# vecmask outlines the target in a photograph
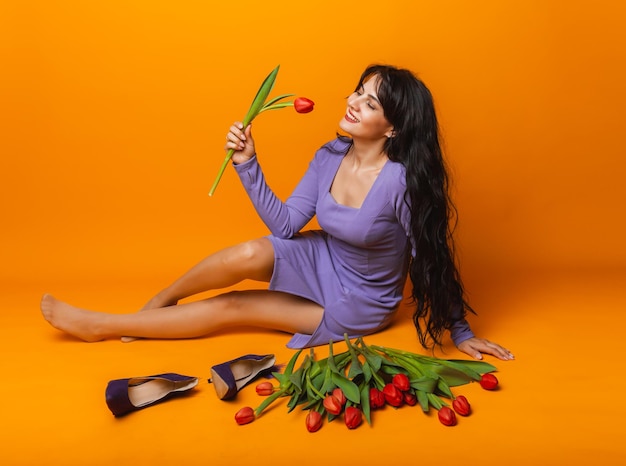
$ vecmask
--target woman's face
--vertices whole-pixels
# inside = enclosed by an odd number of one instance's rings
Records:
[[[384,115],[383,109],[377,96],[378,82],[378,76],[374,75],[366,80],[363,85],[348,97],[347,102],[347,110],[339,125],[341,129],[348,133],[354,139],[359,139],[376,140],[385,139],[392,136],[393,131],[393,127],[387,120]]]

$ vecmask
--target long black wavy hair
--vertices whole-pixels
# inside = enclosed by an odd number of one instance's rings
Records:
[[[457,219],[456,209],[449,195],[449,177],[439,141],[439,128],[432,95],[427,87],[409,70],[383,65],[371,65],[363,72],[356,89],[360,89],[367,80],[375,76],[379,79],[377,94],[387,120],[394,127],[394,136],[387,139],[384,149],[390,160],[404,164],[406,171],[406,201],[411,205],[411,239],[415,252],[409,263],[409,274],[412,284],[412,300],[416,307],[413,317],[420,343],[425,347],[441,345],[443,332],[451,327],[454,322],[465,317],[467,311],[474,312],[467,302],[457,266],[452,235]]]

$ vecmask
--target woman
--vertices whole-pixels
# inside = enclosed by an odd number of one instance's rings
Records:
[[[462,351],[480,360],[484,352],[505,360],[514,358],[504,347],[474,336],[464,316],[468,307],[455,264],[449,222],[451,206],[447,190],[447,176],[438,140],[438,127],[431,93],[410,71],[377,65],[365,69],[353,94],[349,96],[340,128],[351,137],[340,137],[319,149],[302,179],[286,203],[279,200],[268,187],[258,163],[251,128],[236,122],[229,130],[225,150],[235,149],[232,162],[256,209],[273,234],[225,249],[209,256],[147,303],[142,312],[124,315],[98,313],[79,309],[45,295],[41,305],[43,315],[54,327],[90,342],[112,337],[187,338],[202,336],[231,326],[250,325],[293,333],[287,346],[297,348],[324,344],[347,335],[354,337],[379,331],[389,324],[401,299],[407,272],[412,280],[416,327],[422,346],[441,345],[443,332],[448,329],[455,344]],[[269,282],[269,289],[229,292],[204,300],[178,305],[179,300],[205,291],[227,287],[244,279]],[[315,214],[322,230],[299,232]]]

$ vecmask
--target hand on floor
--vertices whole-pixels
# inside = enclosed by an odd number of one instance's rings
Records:
[[[489,354],[503,360],[514,360],[514,355],[509,350],[497,344],[485,339],[481,339],[473,337],[462,342],[457,346],[459,350],[479,360],[483,360],[483,354]]]

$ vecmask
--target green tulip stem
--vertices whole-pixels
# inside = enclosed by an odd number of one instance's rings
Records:
[[[265,111],[272,110],[280,109],[292,106],[294,105],[294,103],[290,101],[291,102],[284,102],[264,107],[259,111],[259,114]]]
[[[310,376],[310,371],[307,371],[306,376],[305,374],[305,379],[307,383],[307,387],[321,399],[322,399],[326,396],[320,392],[320,391],[316,389],[315,385],[312,382]]]
[[[254,410],[255,414],[255,416],[259,416],[267,407],[277,399],[285,395],[287,390],[283,389],[273,393],[273,394],[269,396]]]
[[[224,172],[227,165],[231,159],[234,153],[234,149],[230,149],[227,153],[226,157],[224,159],[214,182],[209,192],[209,196],[213,195],[222,176]]]

